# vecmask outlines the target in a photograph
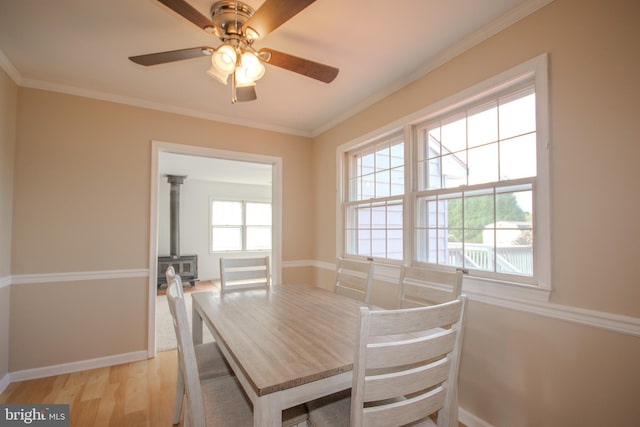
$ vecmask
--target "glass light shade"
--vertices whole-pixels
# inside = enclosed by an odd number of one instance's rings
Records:
[[[236,76],[240,80],[244,80],[254,82],[262,78],[265,72],[265,68],[256,55],[250,52],[243,52],[241,59],[241,72],[242,76]]]
[[[228,74],[232,72],[235,68],[236,62],[236,53],[234,48],[229,45],[225,44],[218,48],[212,57],[212,64],[219,70]]]
[[[212,65],[207,72],[210,76],[214,78],[223,84],[227,85],[229,74],[219,70],[213,63]]]

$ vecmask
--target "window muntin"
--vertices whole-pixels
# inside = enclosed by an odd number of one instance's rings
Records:
[[[272,215],[270,203],[239,201],[224,201],[212,200],[211,205],[211,252],[236,251],[254,251],[271,249],[271,221]]]
[[[346,153],[347,162],[348,188],[347,193],[348,201],[345,205],[345,254],[366,257],[373,257],[394,260],[403,260],[403,214],[405,177],[404,140],[401,135],[394,135],[374,142],[362,148]]]
[[[416,167],[417,173],[417,188],[413,195],[415,202],[415,259],[419,262],[437,264],[473,270],[479,275],[513,275],[532,278],[534,274],[533,248],[535,183],[537,171],[536,152],[536,105],[534,87],[530,85],[481,103],[415,126],[417,149]]]

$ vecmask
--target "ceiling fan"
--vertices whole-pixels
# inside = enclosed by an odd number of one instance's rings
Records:
[[[220,0],[211,6],[211,19],[203,15],[184,0],[158,0],[163,4],[208,33],[216,35],[223,43],[217,47],[203,46],[148,54],[129,57],[130,60],[140,65],[149,66],[206,56],[211,57],[211,66],[207,74],[226,85],[231,78],[231,103],[256,100],[255,83],[264,75],[265,69],[264,64],[269,64],[327,83],[333,82],[339,72],[337,68],[267,48],[256,50],[253,45],[255,41],[261,39],[310,5],[316,0],[267,0],[256,10],[243,2],[232,0]]]

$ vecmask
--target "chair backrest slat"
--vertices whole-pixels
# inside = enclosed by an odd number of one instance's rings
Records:
[[[367,355],[366,368],[371,369],[385,368],[394,363],[398,365],[408,365],[418,363],[432,358],[441,357],[451,351],[455,344],[456,334],[449,331],[442,331],[444,332],[431,334],[429,337],[410,339],[405,342],[380,343],[369,347]]]
[[[437,426],[442,427],[457,427],[457,382],[464,313],[467,298],[460,296],[452,301],[436,305],[406,309],[384,310],[370,310],[366,307],[361,308],[353,375],[351,407],[351,426],[399,426],[422,420],[437,412]]]
[[[224,293],[235,290],[254,289],[267,289],[270,285],[270,269],[269,256],[264,257],[248,258],[220,258],[220,269],[221,293]]]
[[[373,262],[367,261],[363,261],[340,258],[336,269],[335,291],[336,293],[360,300],[368,304],[370,301],[372,284],[373,280],[374,266]]]
[[[430,269],[421,267],[403,266],[401,271],[398,298],[398,307],[403,308],[416,307],[428,305],[438,304],[456,299],[461,295],[463,274],[461,271],[452,272]]]
[[[402,374],[391,376],[380,375],[365,379],[365,393],[364,397],[365,401],[379,401],[410,393],[414,393],[441,383],[447,379],[450,367],[450,360],[443,358],[425,366],[421,366]]]

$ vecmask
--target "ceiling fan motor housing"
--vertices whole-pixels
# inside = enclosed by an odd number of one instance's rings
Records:
[[[238,2],[231,0],[223,0],[217,2],[212,5],[211,10],[212,21],[214,24],[214,32],[221,40],[225,41],[231,39],[243,38],[242,27],[247,20],[255,13],[254,9],[248,5],[242,2]]]

